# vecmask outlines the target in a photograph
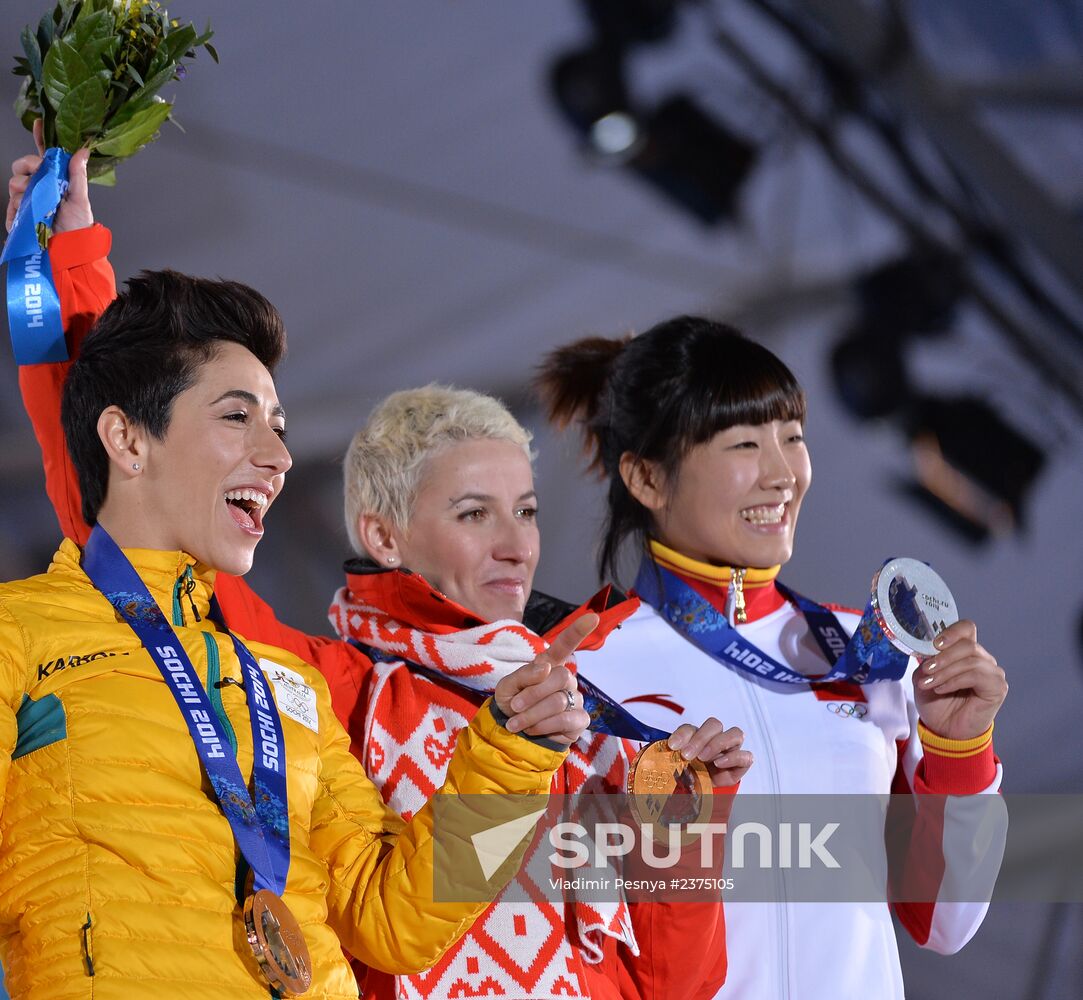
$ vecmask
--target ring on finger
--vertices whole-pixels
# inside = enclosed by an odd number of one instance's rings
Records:
[[[563,692],[566,699],[566,706],[565,711],[572,711],[575,707],[575,691],[568,689],[564,689]]]

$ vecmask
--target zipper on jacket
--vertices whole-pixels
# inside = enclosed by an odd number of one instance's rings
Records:
[[[225,710],[221,693],[222,685],[220,681],[221,670],[218,646],[213,633],[203,632],[202,634],[206,649],[207,657],[207,683],[206,688],[208,696],[214,710],[220,721],[235,755],[238,749],[237,738],[231,722]]]
[[[91,935],[92,922],[89,910],[86,915],[86,922],[81,928],[82,952],[87,975],[93,978],[95,974],[93,958],[93,949]]]
[[[771,797],[775,805],[774,820],[777,831],[781,819],[777,804],[780,793],[780,781],[778,771],[778,761],[768,727],[766,714],[760,701],[760,693],[756,683],[747,683],[744,688],[748,696],[748,700],[756,717],[763,740],[763,747],[766,751],[766,763],[772,786]],[[776,886],[780,884],[783,890],[783,898],[776,903],[775,910],[777,921],[779,948],[778,962],[779,976],[780,1000],[786,1000],[790,997],[789,982],[790,973],[788,903],[785,874],[780,870],[776,872]],[[761,767],[765,762],[759,762]]]
[[[199,623],[202,619],[196,607],[192,595],[195,589],[196,585],[192,572],[192,567],[188,565],[181,576],[177,578],[173,591],[173,625],[178,626],[186,624],[181,603],[181,596],[187,597],[194,621]]]
[[[235,755],[238,748],[236,735],[231,722],[224,708],[219,683],[221,672],[220,666],[219,649],[212,633],[202,633],[207,655],[207,679],[206,688],[209,699],[232,747]],[[202,621],[191,596],[196,586],[190,565],[185,567],[183,574],[176,579],[173,590],[172,614],[174,627],[186,625],[181,597],[184,596],[188,598],[192,613],[196,622]]]

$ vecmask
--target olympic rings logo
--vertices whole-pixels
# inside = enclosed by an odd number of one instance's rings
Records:
[[[868,706],[860,703],[830,702],[826,705],[830,711],[835,714],[842,717],[864,718],[868,712]]]

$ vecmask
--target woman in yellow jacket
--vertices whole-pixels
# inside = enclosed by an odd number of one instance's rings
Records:
[[[86,519],[97,528],[85,551],[65,539],[46,574],[0,586],[0,951],[12,998],[267,997],[304,989],[313,997],[354,997],[357,989],[339,943],[373,967],[406,974],[427,967],[468,928],[486,903],[435,902],[432,804],[405,824],[387,808],[353,756],[319,674],[288,652],[230,635],[212,600],[215,572],[245,573],[290,463],[272,372],[285,344],[279,317],[266,300],[246,287],[161,272],[135,278],[88,338],[64,388],[64,430],[79,474]],[[571,674],[560,665],[589,624],[505,680],[461,736],[442,791],[545,794],[567,748],[588,723]],[[104,584],[92,548],[94,540],[137,574],[132,597]],[[280,803],[256,777],[254,805],[242,788],[252,774],[254,770],[282,776]],[[238,785],[228,792],[214,771],[226,758],[239,764]],[[284,860],[242,846],[259,825],[259,844],[286,845]],[[298,948],[288,926],[292,915],[307,946]],[[251,903],[269,897],[267,914]]]

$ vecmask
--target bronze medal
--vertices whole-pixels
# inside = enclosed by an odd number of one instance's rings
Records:
[[[244,908],[244,918],[248,941],[263,974],[273,988],[290,996],[297,996],[305,993],[311,985],[312,977],[310,956],[300,927],[296,919],[281,898],[270,890],[262,889],[246,897]]]
[[[713,803],[713,787],[707,765],[699,760],[686,761],[678,751],[670,749],[665,739],[650,743],[640,750],[631,763],[627,784],[632,814],[642,825],[651,825],[667,840],[670,828],[676,826],[682,829],[691,823],[704,823],[710,819]],[[687,843],[696,837],[682,832],[682,843]]]

